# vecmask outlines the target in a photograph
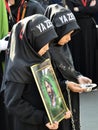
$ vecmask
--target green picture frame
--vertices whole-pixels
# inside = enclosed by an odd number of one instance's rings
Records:
[[[52,122],[56,121],[60,122],[63,118],[64,119],[65,114],[68,109],[62,93],[58,82],[52,66],[51,63],[50,59],[48,59],[46,60],[40,64],[36,64],[32,66],[31,65],[31,70],[35,80],[40,94],[44,105],[49,119],[51,124],[52,123],[54,123]]]

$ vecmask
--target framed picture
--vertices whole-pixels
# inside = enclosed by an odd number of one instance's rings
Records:
[[[52,66],[51,63],[50,59],[48,59],[46,60],[40,64],[38,64],[31,66],[31,70],[35,79],[36,83],[42,99],[44,105],[48,116],[51,123],[55,122],[53,121],[57,121],[59,122],[63,119],[64,119],[65,114],[68,109],[67,107],[64,99],[59,85],[56,77]]]

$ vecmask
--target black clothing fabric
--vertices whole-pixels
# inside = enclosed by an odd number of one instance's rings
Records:
[[[9,20],[9,32],[11,30],[13,26],[17,21],[18,10],[20,6],[21,6],[20,10],[19,14],[20,13],[19,15],[21,16],[24,8],[24,5],[25,1],[27,0],[24,0],[24,3],[21,5],[21,0],[15,0],[15,4],[12,6],[10,6],[11,14],[12,16],[9,15],[8,19],[9,18],[8,22]],[[28,0],[27,3],[26,12],[24,17],[30,16],[34,14],[43,14],[44,13],[44,9],[39,2],[38,2],[34,0]]]
[[[75,67],[78,70],[84,75],[90,78],[95,82],[97,81],[98,73],[96,77],[96,71],[95,69],[97,64],[96,63],[96,45],[97,43],[96,38],[96,34],[95,25],[93,19],[92,19],[96,12],[97,14],[98,10],[98,1],[96,0],[96,5],[94,6],[90,6],[90,4],[91,0],[89,0],[87,1],[87,5],[84,7],[81,1],[82,0],[66,0],[66,2],[68,6],[74,14],[76,17],[78,23],[81,29],[81,31],[75,35],[72,39],[70,43],[70,47],[72,54]],[[74,7],[78,7],[79,9],[79,11],[77,12],[74,11]]]
[[[2,63],[0,63],[0,89],[1,87],[2,80],[3,74],[3,72]]]
[[[63,4],[62,0],[49,0],[49,4],[56,4],[63,5]]]
[[[68,46],[66,45],[62,46],[58,46],[54,43],[55,44],[50,44],[50,50],[49,50],[51,57],[52,64],[58,80],[61,87],[62,93],[63,91],[64,98],[67,104],[68,107],[69,105],[68,95],[67,93],[65,81],[67,80],[71,81],[78,82],[77,79],[80,74],[81,76],[80,72],[77,72],[74,68],[74,66],[72,60],[71,54]],[[80,128],[80,122],[79,118],[80,120],[79,113],[79,94],[77,93],[72,92],[70,93],[71,101],[71,107],[72,105],[73,114],[76,130],[79,130]],[[69,120],[66,120],[65,125],[66,130],[71,130],[73,129],[72,126],[70,118]]]
[[[77,79],[78,76],[81,75],[79,71],[78,73],[74,68],[70,53],[69,47],[66,45],[62,47],[60,47],[54,44],[51,44],[49,53],[50,52],[52,64],[58,80],[59,84],[60,84],[63,95],[68,107],[70,108],[69,105],[68,93],[66,89],[66,86],[65,81],[67,80],[71,81],[78,82]],[[80,94],[76,93],[70,91],[71,104],[72,108],[72,112],[75,126],[76,130],[80,130],[80,110],[79,105],[80,107],[79,100],[79,95]],[[65,124],[65,126],[66,130],[73,130],[73,128],[72,124],[71,119],[69,119],[64,122]],[[54,54],[58,54],[58,57],[57,55],[55,56]]]
[[[49,50],[51,57],[52,64],[58,80],[60,84],[61,88],[62,91],[66,101],[67,105],[69,106],[68,94],[67,91],[65,83],[66,80],[77,82],[78,82],[77,79],[80,74],[81,76],[80,72],[77,72],[74,67],[73,62],[70,51],[68,45],[69,44],[62,45],[64,46],[58,45],[58,41],[60,40],[61,36],[61,34],[59,34],[57,39],[54,40],[52,44],[50,44],[50,48]],[[72,17],[73,19],[71,22],[70,19],[68,23],[64,22],[63,23],[59,21],[62,16],[65,16],[65,20],[66,18],[66,14],[69,15],[67,14],[73,13],[68,9],[64,9],[66,8],[59,6],[61,5],[53,4],[55,5],[51,5],[46,8],[45,14],[53,23],[55,27],[56,32],[57,30],[61,32],[62,27],[65,27],[63,30],[63,36],[67,34],[66,33],[68,33],[73,30],[78,30],[79,28],[79,27],[74,17]],[[73,114],[76,130],[78,130],[80,129],[79,118],[79,95],[80,94],[71,92],[70,95],[71,99],[71,103]],[[71,120],[68,120],[65,122],[66,130],[72,130],[72,124]],[[66,30],[68,28],[69,26],[69,30]],[[70,28],[70,24],[72,25]],[[73,22],[73,26],[72,24]],[[65,33],[64,32],[65,29]],[[58,21],[60,22],[57,22]],[[66,27],[67,26],[67,28]]]
[[[32,84],[24,84],[12,82],[7,82],[7,86],[5,90],[5,103],[8,109],[8,112],[12,114],[14,118],[14,129],[12,130],[32,130],[30,129],[37,130],[39,128],[41,130],[47,130],[46,126],[45,128],[46,118],[48,122],[48,120],[43,104],[41,100],[41,98],[36,85],[35,86],[35,81],[33,80]]]
[[[48,130],[48,128],[44,125],[49,121],[43,104],[38,90],[33,76],[30,69],[30,66],[39,63],[43,62],[46,58],[50,58],[49,57],[47,53],[45,54],[41,57],[36,51],[34,46],[36,43],[36,47],[40,45],[40,41],[36,41],[37,35],[40,39],[44,35],[46,36],[47,40],[42,39],[41,42],[41,48],[45,45],[50,41],[57,37],[53,26],[51,22],[43,15],[39,14],[35,14],[35,15],[25,18],[13,26],[9,42],[11,42],[10,50],[10,54],[6,70],[5,84],[6,88],[4,91],[5,99],[5,104],[9,113],[13,120],[13,128],[10,129],[13,130],[32,130],[30,129],[37,130]],[[52,32],[52,35],[50,35],[46,32]],[[37,27],[41,26],[41,29]]]
[[[3,64],[5,57],[5,52],[3,51],[1,52],[0,53],[0,90],[1,88],[2,81],[3,73]]]
[[[96,13],[94,17],[95,20],[97,25],[98,25],[98,13]]]

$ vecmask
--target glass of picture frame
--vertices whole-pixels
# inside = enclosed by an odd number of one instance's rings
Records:
[[[51,124],[52,123],[55,121],[57,121],[60,122],[63,118],[64,120],[64,117],[68,109],[62,93],[58,82],[52,66],[51,63],[50,59],[48,59],[43,62],[39,64],[34,64],[36,65],[31,66],[31,70],[35,80],[40,94],[44,105],[49,119]]]

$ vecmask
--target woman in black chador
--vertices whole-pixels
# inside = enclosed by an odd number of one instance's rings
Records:
[[[51,20],[54,25],[56,32],[58,35],[58,37],[54,40],[52,44],[50,44],[50,48],[49,51],[51,56],[51,60],[57,77],[62,91],[66,101],[72,110],[72,120],[65,120],[65,130],[78,130],[80,129],[79,120],[79,96],[78,92],[85,92],[86,90],[82,88],[80,88],[80,84],[85,83],[89,83],[93,82],[89,78],[85,77],[75,70],[71,54],[67,43],[71,40],[71,36],[73,36],[79,29],[79,27],[73,14],[70,9],[66,9],[66,8],[61,6],[57,4],[52,4],[54,5],[51,5],[46,8],[45,15]],[[67,87],[71,90],[69,94],[67,92]],[[69,99],[69,95],[70,97],[72,99]]]
[[[43,15],[37,14],[34,15],[29,17],[22,20],[15,25],[13,27],[9,41],[11,45],[10,48],[10,53],[8,62],[6,70],[5,85],[6,87],[4,92],[5,94],[5,104],[9,113],[12,114],[13,118],[14,127],[13,130],[43,130],[56,129],[60,126],[58,126],[58,122],[53,122],[55,123],[51,124],[50,123],[43,104],[37,87],[33,76],[31,71],[30,66],[41,63],[49,57],[47,50],[49,49],[49,42],[58,36],[56,34],[53,25],[50,20]],[[60,127],[60,130],[65,130],[62,128]],[[70,117],[69,113],[68,116],[66,118]]]
[[[73,58],[75,65],[76,68],[83,74],[89,77],[94,81],[92,82],[96,82],[98,75],[98,73],[96,76],[96,72],[95,68],[97,67],[96,64],[96,58],[95,54],[96,50],[96,43],[97,45],[96,36],[95,25],[93,19],[93,15],[94,17],[97,12],[98,14],[98,0],[66,0],[66,2],[68,6],[74,14],[76,17],[78,23],[81,29],[79,33],[78,33],[72,38],[70,46],[72,52]]]

